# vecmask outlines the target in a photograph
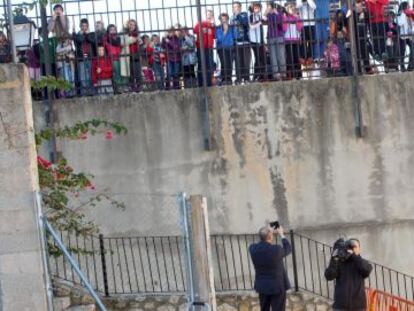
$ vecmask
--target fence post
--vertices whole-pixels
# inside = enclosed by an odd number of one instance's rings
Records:
[[[106,297],[109,297],[108,281],[107,274],[107,270],[105,254],[104,239],[103,234],[99,234],[100,253],[102,266],[103,279],[104,285],[104,292]]]
[[[292,257],[293,265],[294,283],[295,291],[297,292],[299,291],[298,276],[297,264],[296,253],[295,242],[294,235],[294,231],[292,230],[290,230],[290,237],[292,249]]]
[[[212,266],[212,261],[210,241],[210,236],[207,209],[207,202],[206,198],[199,195],[190,196],[190,211],[189,215],[190,237],[192,252],[193,258],[192,256],[193,267],[192,274],[194,289],[194,299],[193,303],[201,302],[208,303],[211,311],[216,311],[216,303],[213,271]]]

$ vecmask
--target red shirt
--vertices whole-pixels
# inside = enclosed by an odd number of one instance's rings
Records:
[[[215,31],[215,27],[213,23],[208,21],[203,21],[201,24],[201,29],[203,36],[203,44],[204,48],[210,48],[210,49],[214,47]],[[194,32],[196,35],[196,45],[198,49],[200,47],[199,36],[199,34],[200,26],[198,22],[194,28]]]
[[[103,80],[112,79],[113,73],[112,65],[112,61],[110,57],[98,57],[93,59],[92,64],[92,78],[93,84],[96,84],[98,80]],[[97,70],[99,68],[101,69],[101,73],[97,74]]]
[[[366,6],[369,13],[369,19],[370,23],[382,23],[387,22],[387,18],[384,13],[384,9],[387,4],[388,6],[389,0],[366,0]]]
[[[131,54],[136,54],[138,52],[139,48],[138,41],[136,42],[129,45],[130,53]],[[136,38],[138,40],[138,34],[134,33],[129,35],[129,36]]]

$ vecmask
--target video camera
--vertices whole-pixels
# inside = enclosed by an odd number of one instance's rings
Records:
[[[271,227],[276,230],[277,229],[281,226],[280,225],[278,221],[273,221],[275,222],[271,222],[269,223],[270,227]]]
[[[351,255],[351,253],[347,251],[352,249],[352,244],[351,240],[346,240],[343,238],[339,238],[334,244],[333,249],[333,253],[332,258],[341,262],[343,262],[347,260]]]

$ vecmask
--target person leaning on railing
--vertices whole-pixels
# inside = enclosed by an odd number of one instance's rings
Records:
[[[347,251],[348,253],[347,258],[342,260],[337,256],[338,252],[338,248],[334,250],[328,267],[325,271],[325,276],[328,281],[332,281],[335,280],[335,285],[334,302],[333,307],[334,311],[359,311],[366,310],[367,304],[364,281],[369,275],[372,270],[372,265],[366,260],[361,257],[360,241],[356,239],[350,239]]]
[[[254,288],[259,295],[260,305],[261,311],[269,311],[271,307],[273,311],[284,311],[286,306],[286,291],[290,289],[290,283],[283,262],[284,258],[291,253],[292,249],[290,244],[284,235],[283,229],[280,225],[276,230],[269,226],[260,229],[259,234],[260,242],[250,245],[249,250],[255,271],[255,279]],[[281,238],[283,246],[273,244],[274,234],[278,234]]]
[[[3,31],[0,31],[0,63],[7,63],[11,62],[11,50],[10,43]]]

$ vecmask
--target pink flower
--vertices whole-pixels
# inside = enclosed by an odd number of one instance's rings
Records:
[[[38,165],[45,169],[47,169],[51,167],[52,165],[52,163],[40,156],[37,157]]]
[[[87,135],[87,133],[81,133],[79,136],[80,139],[85,140],[88,138]]]
[[[113,135],[112,131],[107,131],[105,135],[105,138],[108,140],[112,140],[113,139]]]

